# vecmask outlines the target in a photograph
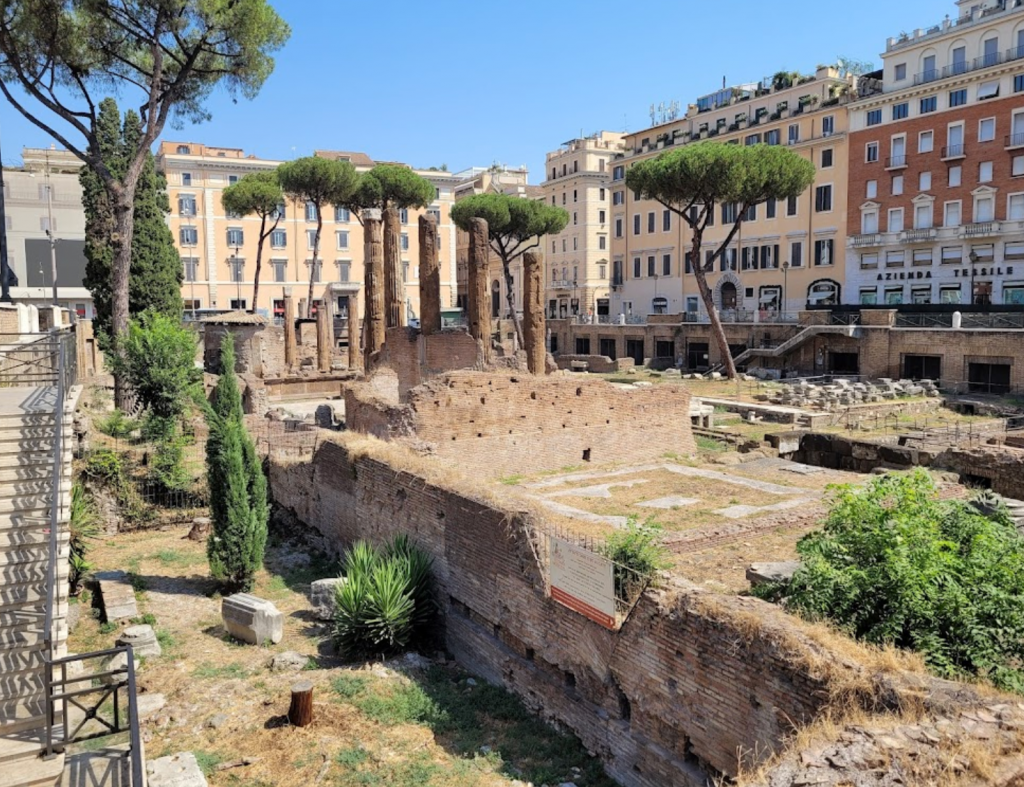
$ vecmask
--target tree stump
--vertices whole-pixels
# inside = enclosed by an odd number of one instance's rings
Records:
[[[302,681],[291,685],[291,701],[288,716],[289,722],[293,725],[299,727],[309,726],[313,719],[313,684],[309,681]]]

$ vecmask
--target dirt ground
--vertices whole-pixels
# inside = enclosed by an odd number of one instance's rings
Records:
[[[526,710],[515,697],[460,670],[441,653],[414,664],[345,663],[334,652],[326,626],[314,618],[307,596],[312,579],[337,575],[336,564],[308,548],[272,537],[254,593],[273,602],[285,615],[285,634],[280,645],[257,647],[241,644],[227,636],[221,625],[219,596],[208,574],[204,544],[186,539],[187,527],[124,533],[95,542],[89,557],[97,570],[126,569],[137,589],[139,613],[154,625],[163,649],[161,656],[142,659],[138,677],[139,696],[163,694],[167,704],[142,722],[147,759],[184,751],[194,752],[212,786],[287,787],[371,785],[467,787],[573,782],[582,787],[614,785],[576,739],[556,732]],[[85,593],[80,621],[69,639],[69,652],[84,652],[111,647],[121,626],[101,625]],[[291,684],[304,679],[314,684],[314,724],[302,729],[289,726],[287,718]],[[274,672],[268,665],[275,654],[294,650],[306,659],[302,668]],[[116,742],[107,737],[93,748]]]

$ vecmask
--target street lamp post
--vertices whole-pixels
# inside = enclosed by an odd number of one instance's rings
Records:
[[[971,290],[970,295],[971,299],[970,303],[974,306],[975,300],[975,266],[979,260],[979,258],[976,252],[972,250],[969,255],[969,259],[971,264],[971,271],[970,286]]]
[[[198,244],[198,236],[195,243],[192,242],[192,230],[191,221],[192,211],[188,210],[185,215],[186,221],[185,225],[188,242],[186,245],[189,255],[189,268],[192,314],[192,321],[196,322],[196,311],[195,282],[198,272],[198,261],[194,254]]]
[[[52,289],[53,305],[58,306],[57,271],[56,248],[57,241],[55,237],[52,208],[52,185],[50,179],[50,170],[48,152],[46,154],[45,177],[45,186],[47,197],[47,227],[46,234],[49,240],[52,284]]]
[[[241,287],[241,275],[242,263],[238,258],[238,254],[240,247],[237,245],[233,247],[233,251],[231,259],[232,263],[232,272],[236,280],[237,293],[236,302],[236,310],[242,310]]]
[[[784,281],[780,305],[780,319],[785,319],[786,307],[786,293],[788,286],[788,272],[791,262],[787,260],[782,263],[782,267],[784,276]]]

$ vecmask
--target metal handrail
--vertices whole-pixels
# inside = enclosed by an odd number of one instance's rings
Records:
[[[45,667],[47,704],[46,715],[46,733],[44,757],[50,758],[70,744],[128,731],[129,735],[132,778],[131,785],[144,785],[142,749],[138,712],[133,649],[131,645],[122,645],[111,649],[47,660]],[[90,674],[69,676],[68,665],[89,660],[104,659],[124,653],[126,657],[126,666]],[[103,725],[106,729],[78,737],[78,733],[90,719]],[[73,707],[86,714],[72,732],[69,727],[69,710]],[[120,694],[122,687],[127,691],[127,724],[122,724]],[[112,722],[100,716],[100,710],[108,698],[112,698]],[[61,711],[62,729],[57,737],[56,710],[59,702]],[[83,697],[100,694],[96,701],[83,704]],[[107,685],[93,685],[93,679],[108,678]],[[68,691],[66,687],[70,683],[86,686]],[[55,670],[60,667],[60,679],[55,678]]]

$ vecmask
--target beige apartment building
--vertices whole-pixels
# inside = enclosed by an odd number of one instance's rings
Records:
[[[256,217],[229,216],[221,204],[221,191],[248,173],[275,169],[283,162],[246,155],[241,149],[210,146],[196,143],[162,142],[156,163],[167,179],[171,208],[170,224],[184,265],[183,295],[187,314],[195,310],[251,309],[260,220]],[[315,304],[326,297],[335,316],[346,316],[350,298],[359,297],[363,286],[364,240],[359,218],[345,209],[332,206],[324,211],[319,260],[312,260],[316,216],[314,207],[288,199],[281,209],[283,217],[264,246],[257,312],[276,318],[283,317],[285,292],[290,289],[299,301],[302,315],[311,274],[314,279]],[[442,306],[452,307],[456,293],[456,233],[449,214],[458,177],[440,170],[415,170],[435,185],[435,200],[424,210],[402,211],[401,249],[406,301],[406,322],[419,318],[418,260],[419,250],[418,217],[424,212],[433,213],[439,226]],[[316,151],[314,155],[349,161],[361,173],[379,163],[359,152]]]
[[[812,75],[786,79],[770,79],[715,91],[689,106],[685,116],[625,136],[624,148],[611,162],[611,320],[640,321],[650,314],[686,312],[686,319],[702,321],[707,316],[692,273],[689,251],[692,235],[684,221],[655,201],[639,200],[624,184],[629,167],[679,145],[698,144],[705,140],[748,145],[782,145],[814,163],[817,177],[802,196],[785,202],[769,202],[751,208],[732,245],[708,274],[716,308],[728,321],[781,320],[807,305],[841,303],[844,283],[843,251],[846,242],[847,150],[847,104],[854,95],[854,77],[841,77],[835,68],[821,67]],[[735,205],[719,205],[704,237],[706,262],[728,233],[735,218]]]
[[[24,148],[22,152],[22,167],[4,167],[4,219],[7,236],[9,266],[19,282],[10,288],[11,298],[17,302],[41,306],[53,303],[51,237],[56,261],[59,304],[85,318],[93,317],[91,294],[83,285],[86,260],[84,254],[85,220],[79,174],[83,162],[73,154],[65,150]]]
[[[528,171],[527,167],[512,168],[493,164],[490,168],[473,167],[455,174],[459,184],[455,187],[455,201],[479,194],[492,193],[507,194],[527,199],[544,200],[544,194],[540,187],[528,185]],[[489,271],[492,312],[492,318],[507,315],[507,287],[500,258],[492,251],[489,256]],[[457,231],[457,275],[458,279],[457,306],[466,309],[468,278],[467,272],[469,235],[465,232]],[[517,312],[522,310],[522,257],[512,262],[510,271],[513,279],[513,291]]]
[[[611,159],[621,149],[625,134],[603,131],[588,137],[570,140],[546,156],[546,179],[541,185],[546,199],[552,205],[561,207],[569,213],[569,221],[564,231],[545,240],[546,283],[545,290],[548,317],[563,318],[573,315],[607,315],[609,311],[609,289],[611,206]]]

